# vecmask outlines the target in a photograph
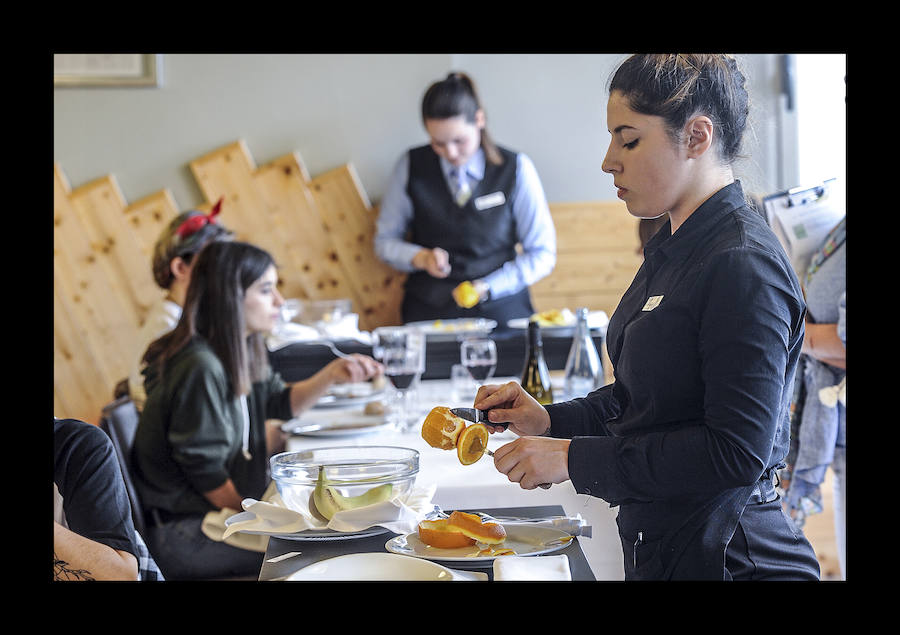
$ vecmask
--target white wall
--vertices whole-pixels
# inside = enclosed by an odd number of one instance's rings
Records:
[[[499,143],[527,153],[535,162],[550,202],[615,199],[611,178],[599,169],[610,138],[605,124],[606,86],[611,71],[625,55],[603,54],[166,54],[162,57],[164,85],[158,88],[55,88],[54,93],[54,161],[60,163],[73,188],[111,172],[115,175],[128,202],[169,187],[182,210],[204,201],[188,168],[188,161],[237,139],[244,139],[258,166],[296,150],[313,176],[352,161],[372,202],[379,201],[393,163],[406,148],[428,141],[420,122],[419,105],[426,86],[452,70],[464,70],[475,78],[487,111],[489,129]],[[777,67],[774,55],[738,55],[746,68],[754,101],[753,127],[745,148],[751,157],[737,167],[749,190],[767,193],[782,187],[776,168]]]

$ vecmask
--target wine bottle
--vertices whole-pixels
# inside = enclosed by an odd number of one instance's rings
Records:
[[[539,404],[546,405],[553,403],[553,395],[549,372],[544,356],[540,328],[536,321],[530,321],[528,327],[528,338],[525,362],[521,379],[521,384],[525,391],[537,400]]]
[[[582,306],[576,310],[576,326],[565,369],[565,387],[568,399],[580,398],[602,386],[604,377],[600,357],[594,344],[587,321],[588,309]]]

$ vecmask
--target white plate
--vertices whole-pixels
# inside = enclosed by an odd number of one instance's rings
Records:
[[[444,562],[466,563],[473,566],[491,566],[495,558],[504,556],[476,556],[481,549],[478,545],[449,549],[434,548],[422,542],[415,531],[408,534],[390,539],[385,546],[389,552],[397,554]],[[512,549],[518,556],[535,556],[563,549],[571,543],[574,537],[566,532],[553,528],[528,525],[511,525],[503,525],[507,532],[507,539],[495,548]]]
[[[605,311],[599,310],[588,313],[588,325],[591,330],[603,330],[607,327],[609,320]],[[527,329],[530,318],[517,318],[506,321],[509,328],[522,329]],[[555,325],[541,326],[541,330],[566,329],[570,329],[574,327],[576,323],[573,315],[571,322],[563,325]]]
[[[389,553],[357,553],[339,556],[314,563],[295,572],[286,579],[289,581],[454,581],[454,575],[450,570],[436,563],[417,558]]]
[[[434,338],[442,338],[455,339],[461,336],[490,333],[498,326],[495,320],[483,318],[458,318],[454,319],[428,320],[406,323],[406,327],[413,327]]]
[[[304,541],[330,541],[363,538],[389,532],[387,528],[380,526],[375,526],[356,532],[339,532],[331,529],[311,530],[285,534],[261,530],[241,530],[241,533],[274,537],[287,540]],[[251,512],[246,511],[238,513],[224,520],[227,527],[235,523],[256,519],[256,515]]]
[[[317,409],[325,408],[348,407],[359,405],[363,405],[380,398],[384,396],[385,392],[385,388],[375,389],[370,382],[359,382],[361,383],[343,384],[335,385],[330,389],[328,393],[322,396],[313,407]]]
[[[387,426],[389,422],[384,415],[368,415],[355,412],[344,412],[323,409],[315,411],[308,411],[299,418],[290,420],[282,424],[281,428],[285,433],[297,435],[321,437],[350,436],[375,432]]]

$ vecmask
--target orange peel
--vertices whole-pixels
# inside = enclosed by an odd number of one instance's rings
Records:
[[[457,446],[457,440],[466,427],[465,420],[452,414],[447,406],[437,406],[430,411],[423,422],[421,433],[423,439],[432,447],[444,450],[450,450]]]
[[[475,540],[463,533],[457,528],[451,525],[448,519],[441,519],[437,520],[423,520],[418,525],[418,537],[423,543],[436,548],[457,548],[471,546],[475,544]]]
[[[506,538],[506,530],[501,524],[492,522],[484,523],[479,515],[458,511],[453,511],[448,519],[448,523],[459,531],[481,543],[492,544],[498,544],[503,542]]]

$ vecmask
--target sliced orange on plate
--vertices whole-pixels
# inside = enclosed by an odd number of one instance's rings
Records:
[[[489,432],[484,424],[480,423],[468,426],[460,433],[456,443],[457,454],[460,462],[464,465],[469,465],[479,460],[485,452],[489,436]]]
[[[418,526],[418,535],[420,540],[427,545],[438,548],[456,548],[474,545],[476,541],[463,533],[457,528],[449,524],[448,519],[440,519],[431,521],[427,520],[421,521]]]

